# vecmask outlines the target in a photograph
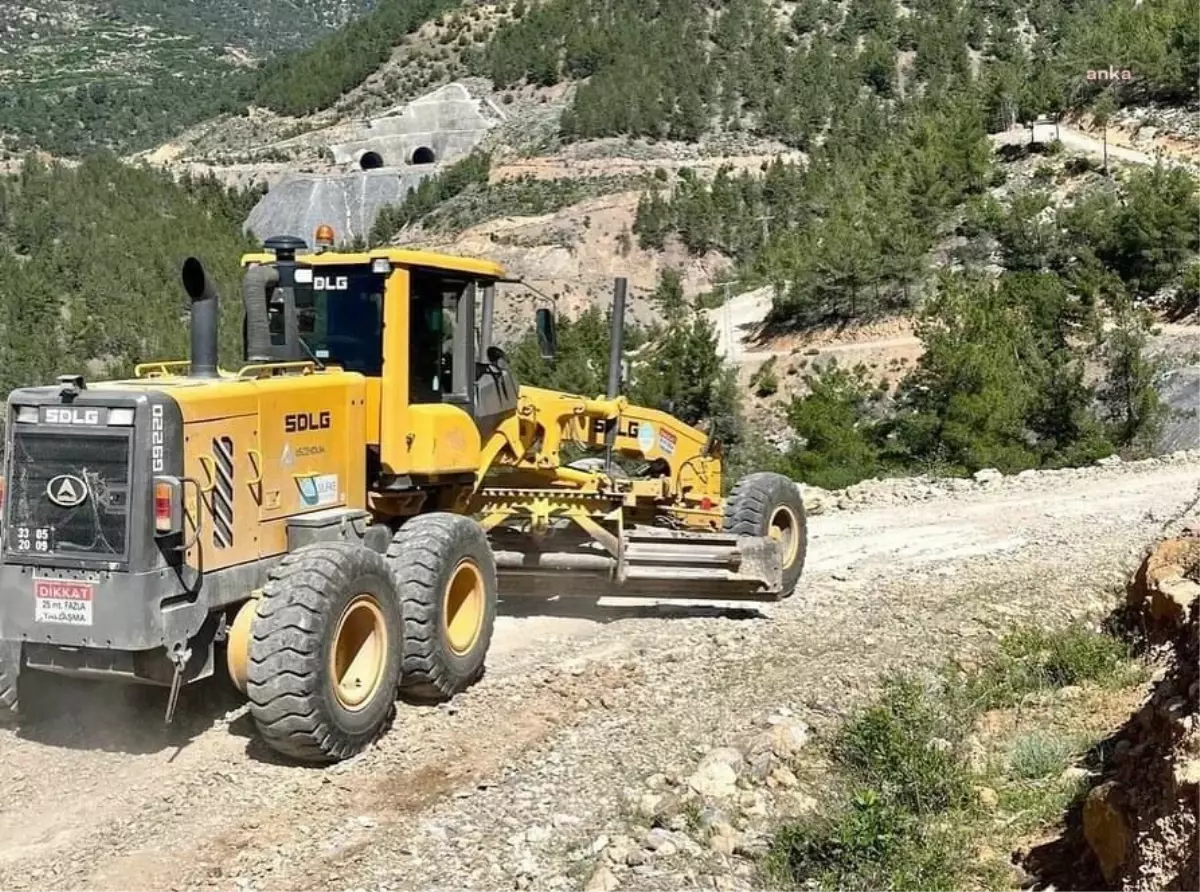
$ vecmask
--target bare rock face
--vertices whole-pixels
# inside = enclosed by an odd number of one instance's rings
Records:
[[[1151,548],[1127,588],[1127,604],[1133,613],[1143,620],[1152,643],[1164,643],[1172,639],[1200,594],[1200,536],[1190,530],[1180,536],[1163,540]]]
[[[1152,634],[1170,643],[1166,671],[1147,701],[1117,734],[1112,761],[1104,770],[1102,782],[1090,791],[1082,809],[1083,834],[1106,882],[1113,888],[1142,890],[1200,888],[1198,836],[1200,832],[1200,729],[1199,604],[1196,576],[1200,568],[1200,539],[1189,533],[1163,541],[1150,550],[1129,586],[1129,603],[1141,609]]]
[[[1127,797],[1122,787],[1115,782],[1110,781],[1092,789],[1084,802],[1083,813],[1083,832],[1088,844],[1100,864],[1101,870],[1106,882],[1113,884],[1119,880],[1129,861],[1133,832],[1128,815],[1129,806]]]

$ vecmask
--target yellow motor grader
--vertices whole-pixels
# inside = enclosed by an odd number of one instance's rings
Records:
[[[134,379],[98,382],[64,374],[54,384],[17,389],[8,396],[0,569],[0,712],[17,716],[22,674],[36,672],[117,678],[169,687],[168,722],[183,685],[212,675],[222,661],[268,745],[301,761],[333,761],[352,756],[385,731],[399,695],[426,701],[451,697],[480,677],[491,639],[498,596],[596,594],[693,599],[778,599],[795,589],[806,555],[805,513],[796,485],[777,474],[751,473],[724,499],[719,442],[661,411],[632,405],[619,393],[624,282],[618,279],[607,394],[578,395],[519,385],[491,333],[497,286],[511,282],[499,265],[483,260],[392,248],[357,253],[310,249],[300,238],[281,235],[243,259],[244,360],[235,372],[217,364],[218,294],[198,259],[183,264],[181,281],[191,301],[190,359],[139,364]],[[544,306],[535,311],[539,342],[548,359],[555,350],[554,314]],[[617,460],[641,462],[635,474],[620,470]]]

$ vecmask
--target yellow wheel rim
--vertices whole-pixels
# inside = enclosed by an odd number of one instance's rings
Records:
[[[484,606],[484,587],[482,575],[473,561],[464,558],[454,570],[445,589],[443,600],[442,621],[447,642],[451,650],[459,656],[469,653],[476,642],[483,624]]]
[[[799,545],[799,524],[796,515],[789,507],[781,506],[775,510],[771,516],[768,528],[767,535],[781,544],[782,556],[782,566],[786,568],[791,566],[795,561]]]
[[[388,646],[385,619],[375,596],[364,593],[358,595],[348,604],[337,623],[330,660],[335,694],[340,705],[351,711],[360,709],[371,700],[382,682],[388,654]]]

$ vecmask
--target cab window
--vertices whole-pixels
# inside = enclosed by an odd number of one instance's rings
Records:
[[[410,380],[410,402],[419,403],[468,401],[472,383],[473,307],[468,297],[470,284],[466,281],[414,269],[410,279],[410,331],[409,336]]]
[[[381,376],[383,360],[383,297],[385,277],[357,267],[317,267],[312,292],[297,290],[297,319],[299,334],[312,356],[322,363],[340,366],[347,370],[370,376]]]

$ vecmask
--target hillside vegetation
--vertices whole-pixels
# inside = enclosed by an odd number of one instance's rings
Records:
[[[76,168],[46,166],[28,157],[20,173],[0,179],[0,391],[22,385],[53,381],[56,375],[77,372],[126,374],[136,361],[153,358],[187,358],[189,306],[179,278],[182,263],[189,255],[200,258],[219,286],[224,302],[221,336],[222,360],[229,365],[240,359],[241,315],[238,286],[240,254],[254,246],[240,233],[240,225],[257,195],[233,192],[208,179],[175,181],[167,174],[125,165],[110,157],[96,157]]]
[[[701,142],[725,132],[802,149],[803,163],[767,162],[761,170],[705,178],[685,169],[595,186],[644,190],[631,236],[650,250],[676,240],[698,256],[717,251],[733,259],[737,284],[774,286],[771,326],[779,330],[907,312],[918,317],[925,355],[907,375],[876,381],[863,369],[809,368],[808,396],[785,407],[796,445],[783,455],[765,448],[743,418],[734,378],[717,357],[715,333],[669,272],[653,297],[664,323],[629,335],[638,348],[627,385],[632,397],[717,432],[735,468],[773,465],[811,483],[838,487],[875,474],[1057,466],[1148,448],[1163,417],[1146,353],[1147,301],[1165,299],[1177,315],[1195,311],[1198,198],[1195,177],[1167,167],[1109,175],[1051,145],[1032,185],[994,157],[988,134],[1040,115],[1145,102],[1194,102],[1198,33],[1192,10],[1180,0],[1049,3],[919,0],[902,8],[890,0],[711,3],[613,0],[499,4],[486,42],[476,47],[473,27],[460,21],[455,45],[471,68],[504,89],[569,85],[558,127],[562,141],[621,136]],[[45,378],[64,365],[98,359],[116,369],[139,357],[181,352],[184,341],[177,264],[195,250],[227,278],[244,241],[239,226],[254,196],[131,169],[105,157],[71,170],[33,165],[4,185],[0,306],[5,314],[5,384]],[[163,91],[141,109],[125,87],[66,88],[45,94],[44,129],[78,148],[141,138],[172,115],[182,122],[204,102],[237,109],[252,101],[292,115],[328,108],[374,72],[406,34],[457,6],[440,0],[384,0],[343,7],[364,14],[344,28],[251,70],[207,70],[213,90],[161,67],[191,106]],[[370,240],[381,244],[408,226],[444,231],[499,212],[551,213],[591,193],[576,183],[490,182],[491,157],[480,152],[426,180],[404,203],[381,214]],[[513,347],[514,366],[525,381],[588,393],[601,391],[608,329],[599,310],[562,323],[561,357],[547,365],[528,338]],[[156,29],[183,28],[169,5],[153,18]],[[762,394],[779,387],[769,369],[755,378]],[[6,106],[36,116],[19,90]],[[1087,74],[1112,69],[1133,73],[1110,82]],[[37,323],[56,312],[64,321],[59,331]],[[128,4],[124,14],[150,15],[151,5]],[[109,105],[138,120],[106,115]]]
[[[697,256],[716,249],[735,259],[743,285],[773,285],[775,330],[854,321],[894,312],[917,312],[925,353],[914,370],[893,380],[873,380],[867,370],[825,365],[808,375],[809,395],[786,408],[796,445],[782,456],[764,448],[738,420],[737,401],[722,403],[726,376],[710,361],[716,338],[692,338],[688,313],[678,314],[652,339],[651,355],[669,355],[688,374],[659,394],[689,421],[723,427],[736,464],[773,465],[808,483],[837,488],[870,476],[928,471],[962,474],[993,466],[1007,472],[1088,462],[1114,451],[1136,453],[1150,447],[1165,414],[1153,389],[1157,371],[1144,355],[1149,318],[1138,304],[1170,288],[1176,313],[1195,312],[1197,181],[1183,170],[1160,168],[1104,177],[1085,161],[1071,162],[1083,188],[1066,201],[1040,172],[1034,185],[1008,181],[1009,169],[994,159],[987,133],[1042,115],[1101,105],[1195,99],[1196,27],[1190,10],[1180,2],[1055,5],[916,3],[905,16],[887,0],[844,7],[816,0],[795,5],[782,28],[766,3],[739,4],[707,17],[693,4],[665,2],[635,4],[546,3],[502,31],[481,59],[484,70],[501,84],[525,80],[547,85],[587,75],[561,119],[564,138],[621,134],[694,139],[714,129],[740,129],[803,148],[809,159],[704,181],[686,171],[643,193],[634,230],[643,247],[658,248],[677,237]],[[1113,67],[1139,72],[1135,79],[1101,82],[1086,72]],[[533,364],[531,377],[561,387],[562,372]],[[652,361],[630,382],[634,391],[656,377]],[[766,393],[778,386],[769,369],[754,384]],[[702,402],[679,399],[684,390],[707,394]],[[952,269],[936,255],[951,244]],[[1012,38],[1026,21],[1032,41]],[[1062,147],[1044,147],[1050,162]]]
[[[240,0],[206,2],[131,0],[69,4],[61,0],[24,0],[19,10],[0,30],[0,84],[9,88],[0,94],[0,149],[18,150],[37,147],[68,157],[108,149],[124,152],[145,149],[169,139],[197,122],[223,114],[245,114],[252,105],[285,115],[302,116],[328,108],[366,80],[388,59],[394,48],[424,24],[464,5],[462,0],[337,0],[330,2],[275,0],[253,4]],[[428,86],[437,82],[438,71],[424,70],[415,82]],[[465,48],[473,45],[465,33],[459,36]]]
[[[260,72],[250,94],[253,102],[284,114],[303,115],[331,106],[347,92],[360,84],[387,59],[395,45],[421,24],[460,4],[459,0],[379,0],[370,12],[338,31],[318,41],[306,50],[281,56],[268,63]]]
[[[757,0],[734,4],[669,0],[600,2],[596,0],[494,3],[497,28],[454,27],[442,36],[453,41],[452,56],[497,85],[579,83],[560,125],[565,139],[628,134],[693,140],[716,129],[743,130],[805,147],[818,138],[836,112],[859,106],[862,86],[885,100],[968,81],[982,62],[989,120],[1006,122],[1091,104],[1108,87],[1117,105],[1150,100],[1177,102],[1195,99],[1197,87],[1197,23],[1187,0],[1062,2],[921,0],[902,10],[889,0],[840,5],[827,0],[773,3]],[[462,0],[338,0],[334,3],[227,0],[212,2],[122,0],[112,3],[21,0],[0,37],[0,132],[12,147],[38,146],[65,155],[96,148],[143,149],[206,117],[262,106],[290,116],[329,108],[368,79],[418,26],[447,14],[462,27]],[[1130,71],[1129,80],[1089,81],[1088,70]]]

